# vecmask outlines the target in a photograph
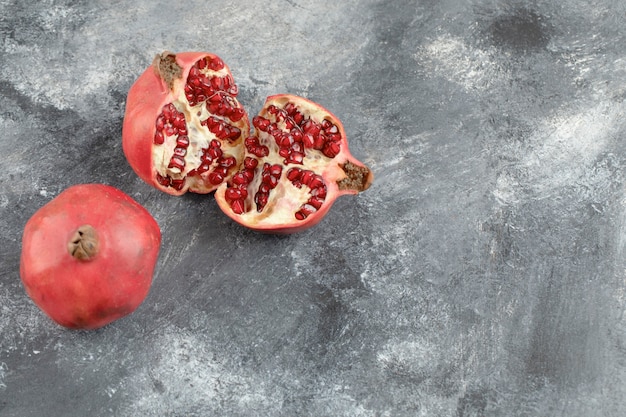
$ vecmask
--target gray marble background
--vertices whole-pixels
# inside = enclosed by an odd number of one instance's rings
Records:
[[[622,0],[499,0],[197,1],[1,1],[0,6],[0,416],[389,416],[626,416],[626,6]],[[354,155],[375,170],[376,184],[362,195],[339,199],[323,222],[306,232],[286,237],[262,235],[241,228],[222,214],[211,196],[170,197],[139,181],[124,159],[120,138],[126,91],[160,51],[206,50],[219,54],[232,68],[245,107],[254,114],[268,95],[286,91],[318,101],[343,119]],[[163,231],[163,244],[151,293],[136,313],[96,332],[68,331],[49,321],[25,295],[18,272],[22,228],[31,214],[71,184],[105,182],[130,194],[154,215]]]

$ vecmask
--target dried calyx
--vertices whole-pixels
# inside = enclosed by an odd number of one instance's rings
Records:
[[[90,225],[82,225],[74,232],[69,241],[67,246],[69,254],[77,260],[86,261],[95,257],[98,252],[99,244],[98,236],[95,229]]]

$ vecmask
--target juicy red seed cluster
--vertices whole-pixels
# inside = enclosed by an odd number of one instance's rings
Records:
[[[322,176],[312,171],[293,168],[288,171],[286,175],[293,185],[300,189],[304,185],[309,187],[311,196],[306,203],[302,204],[299,209],[295,214],[296,219],[300,220],[304,220],[311,214],[320,209],[324,202],[327,193],[327,189]]]
[[[274,116],[275,121],[259,116],[253,117],[253,125],[259,130],[270,134],[274,139],[279,149],[279,155],[284,158],[284,164],[302,164],[305,156],[305,148],[320,150],[326,157],[333,158],[339,154],[341,138],[338,127],[326,118],[320,124],[310,119],[306,119],[293,103],[288,103],[282,110],[273,104],[268,107],[268,113]],[[284,122],[284,130],[278,127],[279,122]]]
[[[215,76],[209,76],[202,71],[208,69],[218,71],[225,67],[220,58],[214,59],[206,57],[196,62],[190,69],[184,89],[186,98],[191,106],[195,106],[200,103],[206,102],[207,109],[210,113],[227,117],[232,121],[236,122],[240,120],[245,116],[245,112],[238,104],[235,99],[238,93],[238,88],[230,74],[223,77]]]
[[[247,152],[254,155],[258,157],[266,157],[269,153],[269,148],[266,146],[261,144],[258,138],[254,136],[250,136],[245,139],[244,143],[247,151]]]
[[[206,120],[201,121],[201,125],[206,126],[212,134],[213,133],[219,140],[228,140],[232,142],[241,136],[241,130],[235,126],[233,126],[218,118],[213,116],[209,116]]]
[[[237,163],[236,159],[231,156],[225,156],[221,148],[221,144],[218,140],[213,139],[207,148],[202,148],[201,162],[197,169],[188,172],[190,176],[203,174],[211,169],[212,164],[215,163],[215,167],[208,175],[208,179],[211,184],[216,185],[222,183],[227,176],[230,169],[234,167]]]
[[[165,187],[171,187],[179,191],[183,188],[185,180],[183,179],[174,179],[168,176],[164,176],[158,173],[156,175],[157,182],[161,185]]]
[[[177,110],[173,103],[169,103],[164,106],[161,112],[157,117],[155,125],[155,134],[153,140],[154,144],[160,145],[164,143],[166,136],[187,135],[187,127],[185,117],[183,113]]]
[[[277,164],[273,165],[265,162],[261,174],[261,183],[255,196],[255,202],[257,207],[257,211],[260,212],[264,209],[269,199],[270,191],[278,185],[282,171],[282,166]]]
[[[258,160],[251,157],[245,157],[243,165],[243,169],[236,173],[231,180],[231,185],[226,189],[225,195],[233,211],[237,214],[242,214],[245,210],[245,200],[248,196],[247,185],[251,182],[255,175],[255,170],[258,165]]]
[[[302,125],[303,137],[303,141],[305,148],[310,148],[319,150],[327,157],[332,158],[338,155],[340,151],[341,136],[338,127],[330,121],[326,119],[320,124],[309,119]]]
[[[189,139],[187,135],[179,135],[176,140],[176,146],[174,149],[168,168],[177,168],[182,172],[185,166],[185,160],[184,158],[187,153],[187,149],[189,145]]]

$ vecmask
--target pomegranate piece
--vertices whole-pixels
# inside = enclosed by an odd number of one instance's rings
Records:
[[[243,159],[243,142],[249,131],[249,123],[246,112],[237,100],[238,88],[227,65],[217,56],[209,53],[193,52],[174,54],[166,52],[156,56],[151,66],[135,82],[128,93],[122,135],[124,153],[133,170],[147,183],[169,194],[179,195],[189,191],[200,193],[211,193],[233,172]],[[225,166],[223,160],[236,163]]]
[[[259,114],[253,118],[254,134],[245,139],[246,154],[243,167],[217,189],[215,197],[221,209],[235,221],[246,227],[264,232],[279,233],[290,233],[299,231],[317,224],[325,215],[337,197],[348,194],[356,194],[368,188],[373,180],[372,172],[350,154],[344,129],[338,118],[318,104],[301,97],[290,95],[276,95],[268,98]]]
[[[148,211],[127,195],[115,188],[99,184],[85,184],[70,187],[37,211],[26,224],[23,234],[20,267],[20,276],[27,293],[38,307],[57,323],[68,328],[81,329],[92,329],[99,328],[131,313],[141,304],[149,292],[161,241],[161,234],[157,224]]]

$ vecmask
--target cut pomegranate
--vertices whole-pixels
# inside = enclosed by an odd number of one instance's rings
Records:
[[[213,191],[220,208],[235,221],[251,229],[276,233],[289,233],[305,229],[319,222],[339,195],[355,194],[368,188],[374,179],[371,171],[350,154],[344,129],[338,118],[318,104],[301,97],[290,95],[276,95],[268,98],[260,113],[251,120],[255,131],[251,135],[248,116],[237,100],[238,89],[226,64],[218,57],[209,53],[163,53],[155,58],[152,67],[143,73],[129,91],[123,127],[123,148],[130,165],[144,181],[170,194],[179,195],[187,191],[206,193]]]
[[[339,195],[355,194],[368,188],[373,180],[372,172],[350,154],[344,129],[338,118],[319,105],[304,98],[291,95],[276,95],[268,98],[259,115],[253,118],[254,134],[245,140],[246,154],[243,167],[216,190],[215,197],[222,210],[238,223],[256,230],[275,233],[290,233],[305,229],[319,222]]]
[[[179,195],[187,191],[206,193],[213,191],[240,165],[243,158],[243,141],[249,131],[249,122],[245,111],[237,100],[238,89],[226,64],[218,57],[209,53],[188,52],[175,55],[167,52],[156,56],[151,67],[143,73],[131,88],[128,95],[122,135],[124,153],[134,170],[144,181],[170,194]]]

